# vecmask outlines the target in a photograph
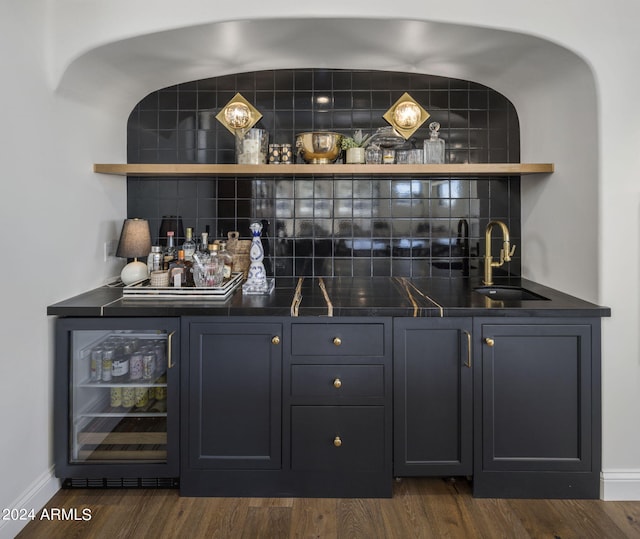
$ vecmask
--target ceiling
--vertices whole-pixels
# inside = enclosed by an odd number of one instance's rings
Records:
[[[425,73],[477,81],[508,95],[518,87],[536,83],[554,71],[562,72],[568,60],[575,62],[577,57],[565,49],[539,38],[500,30],[415,20],[348,19],[270,19],[212,23],[141,35],[101,45],[86,51],[68,64],[54,83],[59,92],[94,102],[123,101],[130,107],[151,91],[178,83],[232,73],[266,69],[314,67],[369,69]]]

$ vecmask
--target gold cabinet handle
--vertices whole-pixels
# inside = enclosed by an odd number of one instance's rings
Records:
[[[280,337],[278,336],[274,336],[271,340],[272,344],[276,345],[280,344]]]
[[[472,352],[471,345],[472,347],[471,338],[471,333],[465,330],[463,330],[467,338],[467,362],[463,365],[468,368],[472,368]]]
[[[495,342],[493,338],[488,337],[484,339],[484,341],[489,347],[493,347],[495,344]]]
[[[342,385],[341,379],[337,378],[333,381],[333,386],[337,389],[339,389]]]
[[[336,436],[333,441],[333,445],[336,447],[340,447],[342,445],[342,441],[340,437],[338,436]]]
[[[167,350],[168,368],[171,369],[174,365],[172,357],[172,340],[173,336],[175,333],[175,331],[172,332],[167,335]]]
[[[335,337],[332,342],[336,346],[340,346],[342,343],[342,341],[340,337]]]

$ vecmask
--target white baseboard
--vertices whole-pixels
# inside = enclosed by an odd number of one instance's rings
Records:
[[[640,501],[640,471],[620,471],[604,472],[601,473],[601,483],[600,496],[602,500],[609,501]]]
[[[60,480],[54,477],[53,467],[51,467],[30,485],[26,490],[13,504],[11,509],[26,510],[27,512],[33,509],[36,515],[40,511],[60,488]],[[0,539],[12,539],[32,520],[0,520]]]

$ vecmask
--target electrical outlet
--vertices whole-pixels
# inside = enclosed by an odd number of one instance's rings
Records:
[[[118,240],[112,239],[104,242],[104,262],[107,262],[110,257],[115,257],[116,252],[118,243]]]

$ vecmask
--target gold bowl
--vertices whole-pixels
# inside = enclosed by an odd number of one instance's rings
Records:
[[[297,151],[302,157],[306,163],[333,163],[339,156],[341,152],[341,143],[342,135],[336,132],[324,131],[317,131],[313,132],[307,132],[296,134],[296,147]]]

